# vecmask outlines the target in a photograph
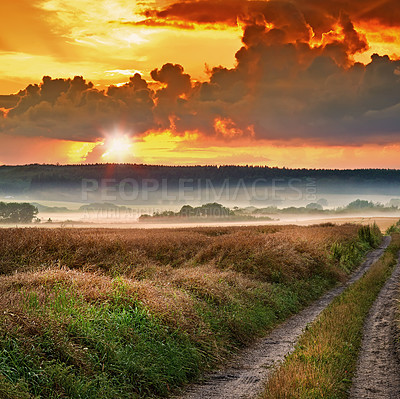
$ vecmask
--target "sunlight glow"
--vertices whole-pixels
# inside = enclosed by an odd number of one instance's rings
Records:
[[[390,28],[382,26],[376,23],[365,23],[356,26],[357,31],[358,31],[366,36],[369,46],[368,50],[355,56],[355,60],[362,63],[367,64],[371,62],[371,55],[375,53],[382,55],[388,54],[391,59],[395,60],[400,59],[400,28],[396,27]]]
[[[127,135],[123,135],[117,134],[106,139],[105,144],[106,152],[103,153],[102,157],[104,161],[113,162],[126,162],[131,160],[132,156],[132,141]]]

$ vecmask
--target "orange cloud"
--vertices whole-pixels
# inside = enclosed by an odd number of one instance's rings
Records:
[[[217,24],[224,23],[231,26],[236,26],[238,17],[240,14],[244,14],[247,8],[247,1],[236,0],[232,0],[228,3],[223,0],[210,1],[208,0],[199,0],[195,1],[191,1],[175,2],[160,10],[154,9],[148,9],[143,12],[144,16],[150,19],[154,18],[160,21],[188,21],[199,24]]]

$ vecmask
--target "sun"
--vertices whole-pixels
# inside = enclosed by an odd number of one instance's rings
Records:
[[[106,149],[102,156],[103,159],[109,162],[125,162],[133,156],[132,141],[127,135],[117,135],[112,137],[107,138],[104,145]]]

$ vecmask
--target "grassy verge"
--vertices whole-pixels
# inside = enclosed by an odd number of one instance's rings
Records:
[[[362,228],[352,225],[341,226],[326,225],[307,227],[213,228],[147,232],[104,230],[62,230],[46,231],[33,229],[0,231],[0,254],[5,273],[0,279],[0,398],[97,398],[100,391],[102,398],[135,398],[167,395],[175,388],[195,379],[205,369],[214,366],[236,349],[261,335],[292,314],[298,311],[340,280],[359,262],[365,252],[379,242],[380,235],[376,228]]]
[[[394,224],[387,228],[386,233],[388,235],[395,233],[400,233],[400,220]]]
[[[349,288],[328,307],[317,321],[304,333],[299,342],[294,353],[290,355],[282,366],[273,375],[268,382],[262,398],[302,398],[306,399],[319,398],[339,399],[348,397],[348,392],[355,369],[359,350],[361,343],[364,319],[383,285],[392,272],[397,260],[397,256],[400,246],[400,234],[394,234],[392,242],[381,259],[374,264],[365,276]]]

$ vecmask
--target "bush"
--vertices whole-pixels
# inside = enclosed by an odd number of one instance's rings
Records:
[[[368,243],[371,247],[377,247],[382,239],[382,235],[380,230],[378,226],[377,226],[375,222],[372,226],[362,226],[359,230],[358,234],[361,241]]]

